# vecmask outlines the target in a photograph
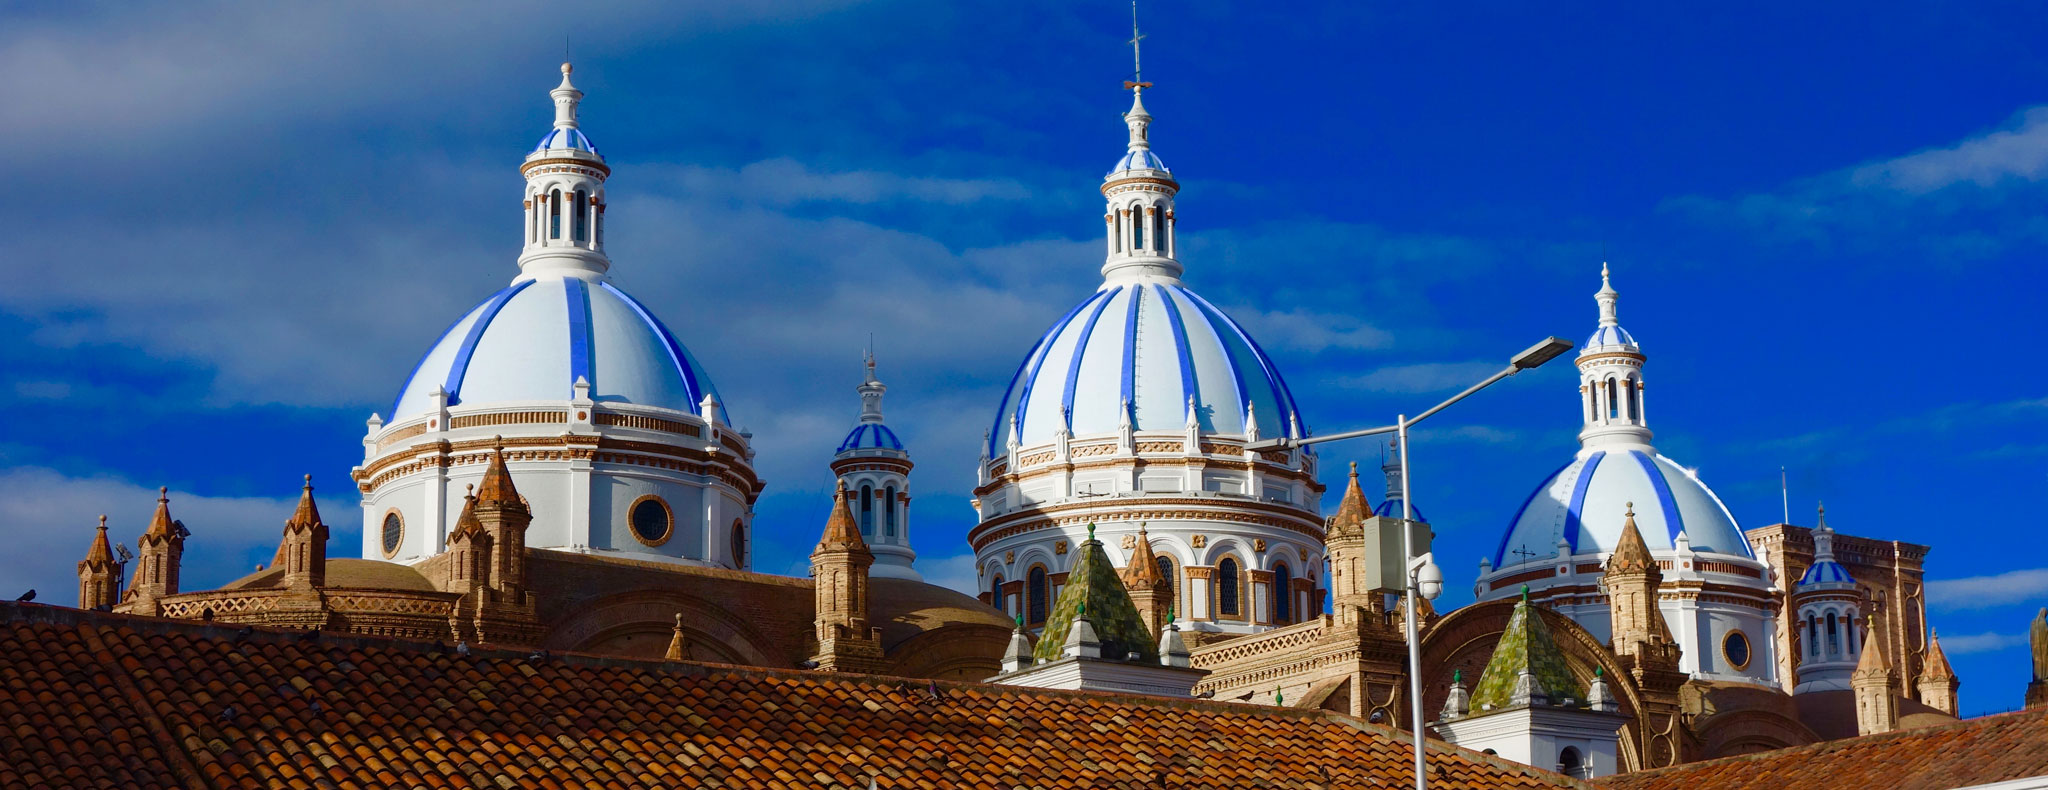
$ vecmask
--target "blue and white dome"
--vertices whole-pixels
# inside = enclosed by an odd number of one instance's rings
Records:
[[[835,452],[842,453],[858,450],[873,449],[903,451],[904,446],[893,430],[880,423],[863,423],[856,426],[846,437]]]
[[[1128,421],[1136,431],[1184,431],[1191,400],[1202,433],[1245,434],[1249,417],[1262,437],[1294,436],[1302,430],[1294,399],[1274,364],[1247,332],[1217,308],[1174,280],[1147,278],[1106,284],[1055,324],[1027,354],[1000,403],[992,425],[988,455],[999,456],[1015,428],[1020,447],[1049,443],[1062,426],[1074,437],[1119,432],[1124,421],[1123,406],[1129,404]]]
[[[1634,505],[1635,520],[1648,548],[1655,551],[1675,550],[1678,534],[1685,532],[1693,551],[1754,557],[1734,518],[1714,493],[1691,472],[1647,448],[1611,448],[1582,450],[1573,460],[1538,486],[1515,515],[1492,560],[1495,567],[1520,561],[1522,550],[1549,557],[1561,537],[1571,546],[1573,554],[1610,553],[1617,545],[1630,504]]]
[[[521,278],[471,310],[446,331],[418,363],[392,407],[392,423],[431,412],[436,388],[447,391],[450,405],[530,401],[562,401],[573,397],[573,384],[579,377],[589,381],[592,400],[653,406],[697,414],[704,396],[717,393],[703,369],[648,308],[609,283],[570,277]]]
[[[1585,348],[1591,349],[1603,346],[1627,346],[1633,348],[1639,348],[1634,338],[1622,327],[1617,324],[1612,326],[1598,326],[1585,342]]]
[[[1129,152],[1116,163],[1109,172],[1113,174],[1122,171],[1147,169],[1170,172],[1161,159],[1148,148]]]
[[[571,127],[551,128],[537,144],[532,153],[540,153],[552,150],[566,150],[586,152],[602,158],[594,144],[577,128]]]
[[[1382,517],[1398,519],[1402,517],[1402,501],[1398,497],[1382,499],[1378,506],[1374,510],[1374,515]],[[1412,521],[1427,523],[1428,521],[1418,506],[1411,505],[1407,508]]]
[[[1854,584],[1855,580],[1841,564],[1832,559],[1824,559],[1816,562],[1809,566],[1796,585],[1802,588],[1824,584]]]

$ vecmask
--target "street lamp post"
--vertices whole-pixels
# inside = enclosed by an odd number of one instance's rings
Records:
[[[1461,400],[1509,376],[1538,367],[1570,350],[1574,344],[1555,337],[1550,337],[1515,355],[1504,369],[1412,418],[1398,414],[1396,424],[1309,438],[1282,438],[1251,443],[1246,448],[1254,452],[1290,448],[1345,439],[1392,433],[1397,435],[1399,459],[1402,468],[1401,483],[1404,567],[1404,634],[1408,650],[1415,790],[1426,790],[1421,678],[1417,607],[1418,597],[1434,600],[1442,591],[1442,573],[1433,561],[1433,552],[1417,557],[1414,552],[1413,531],[1408,524],[1413,517],[1408,458],[1408,428]]]

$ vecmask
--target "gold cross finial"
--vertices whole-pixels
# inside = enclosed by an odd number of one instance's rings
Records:
[[[1134,64],[1133,78],[1124,82],[1124,88],[1133,90],[1152,87],[1152,83],[1142,81],[1142,75],[1140,43],[1144,37],[1140,32],[1138,24],[1138,0],[1132,0],[1133,36],[1128,42],[1133,48]]]

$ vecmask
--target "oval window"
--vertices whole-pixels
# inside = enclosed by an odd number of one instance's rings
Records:
[[[1735,669],[1745,669],[1751,661],[1751,647],[1745,635],[1740,631],[1732,631],[1724,638],[1723,649],[1724,657]]]
[[[668,539],[672,525],[672,517],[668,507],[657,497],[650,496],[642,498],[633,505],[629,515],[630,525],[637,538],[648,545],[660,545]]]
[[[403,532],[402,520],[398,512],[394,511],[387,514],[382,524],[381,539],[383,552],[387,558],[396,554],[402,542]]]

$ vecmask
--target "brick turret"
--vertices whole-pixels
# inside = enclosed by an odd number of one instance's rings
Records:
[[[181,525],[171,518],[168,508],[167,488],[160,488],[160,495],[155,513],[148,528],[138,540],[138,560],[136,569],[124,599],[130,613],[154,616],[158,615],[158,600],[179,592],[179,575],[185,532]]]
[[[1898,727],[1898,699],[1893,692],[1895,677],[1891,664],[1884,652],[1882,639],[1864,639],[1858,665],[1851,677],[1851,681],[1855,702],[1859,735],[1869,735],[1892,731]],[[1884,633],[1873,621],[1870,634]]]
[[[77,569],[79,580],[79,608],[91,610],[111,607],[119,601],[119,577],[120,567],[114,556],[108,540],[106,516],[101,515],[95,536],[84,560],[78,563]]]
[[[301,497],[294,513],[284,526],[283,536],[272,563],[273,567],[284,571],[283,587],[304,591],[325,586],[326,548],[329,530],[320,517],[313,499],[310,475],[306,475]]]
[[[1157,557],[1151,546],[1145,524],[1141,522],[1130,560],[1120,574],[1128,595],[1155,643],[1170,617],[1174,597],[1170,580],[1160,573]]]
[[[862,538],[851,510],[847,488],[842,479],[834,496],[832,511],[819,542],[810,558],[815,596],[815,618],[817,651],[813,658],[819,670],[876,673],[885,668],[879,630],[869,625],[869,570],[875,557]]]

